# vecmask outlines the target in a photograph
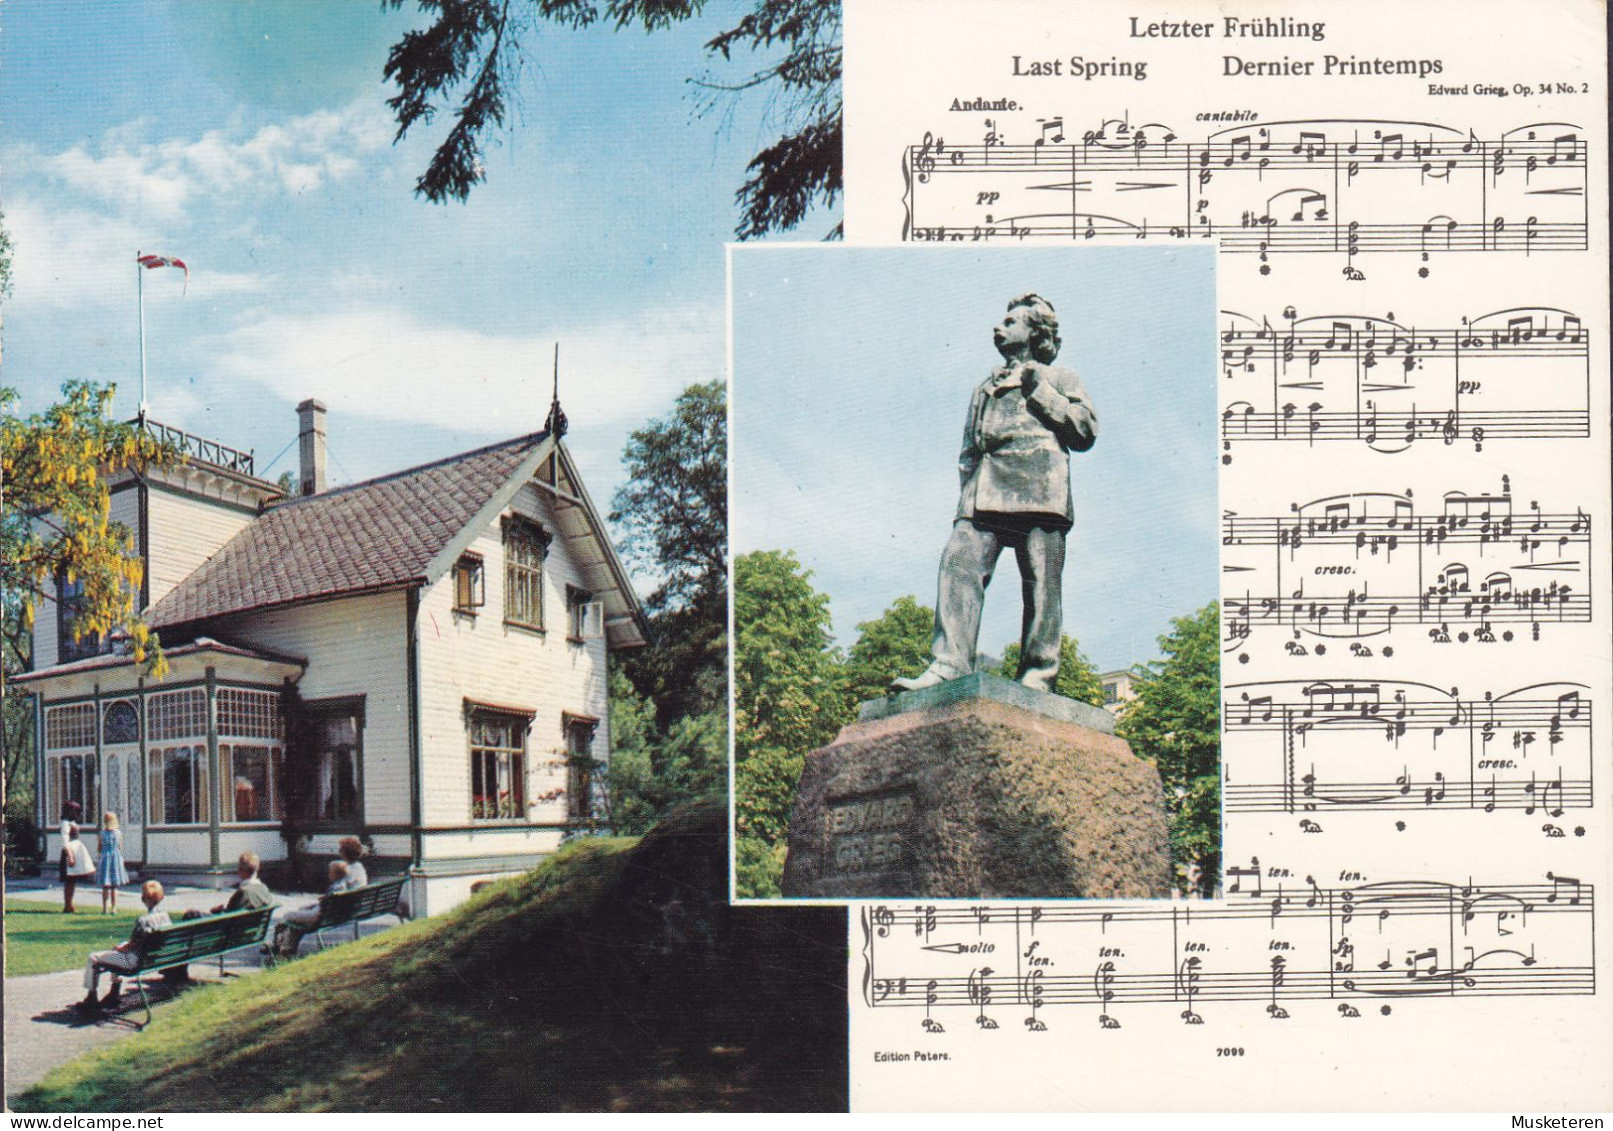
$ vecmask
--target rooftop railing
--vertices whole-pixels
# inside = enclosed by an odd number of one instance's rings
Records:
[[[148,418],[137,418],[130,422],[156,439],[179,448],[190,458],[255,478],[255,460],[253,452],[239,450]]]

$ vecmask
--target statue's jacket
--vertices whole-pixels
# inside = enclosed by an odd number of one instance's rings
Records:
[[[962,493],[956,517],[989,522],[994,515],[1018,521],[1040,519],[1068,527],[1073,520],[1068,453],[1086,451],[1096,442],[1097,417],[1079,376],[1070,368],[1027,361],[1012,367],[999,368],[973,392],[959,462]],[[1040,379],[1029,397],[1023,390],[1023,369],[1035,368]]]

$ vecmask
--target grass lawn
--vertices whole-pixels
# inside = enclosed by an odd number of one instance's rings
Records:
[[[491,886],[448,915],[401,925],[238,980],[199,987],[159,1010],[147,1030],[68,1063],[11,1102],[15,1111],[240,1111],[845,1110],[845,913],[733,909],[726,904],[726,816],[716,805],[698,828],[632,840],[592,837],[569,844],[543,868]]]
[[[136,910],[120,911],[115,915],[102,915],[99,910],[99,893],[97,889],[92,910],[88,900],[80,898],[78,912],[67,916],[56,903],[6,898],[4,905],[5,960],[3,973],[8,977],[55,972],[81,968],[90,952],[111,948],[127,940],[138,914]]]

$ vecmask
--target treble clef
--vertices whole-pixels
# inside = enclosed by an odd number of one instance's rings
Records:
[[[913,159],[913,167],[920,183],[927,183],[935,167],[937,155],[944,151],[944,141],[935,137],[927,130],[923,137],[921,146]]]

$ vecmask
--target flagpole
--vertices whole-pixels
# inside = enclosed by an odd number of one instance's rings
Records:
[[[147,392],[145,346],[145,327],[143,311],[143,273],[140,261],[140,254],[137,250],[136,264],[137,284],[137,303],[139,318],[140,397],[138,414],[139,420],[143,423],[147,414]]]

